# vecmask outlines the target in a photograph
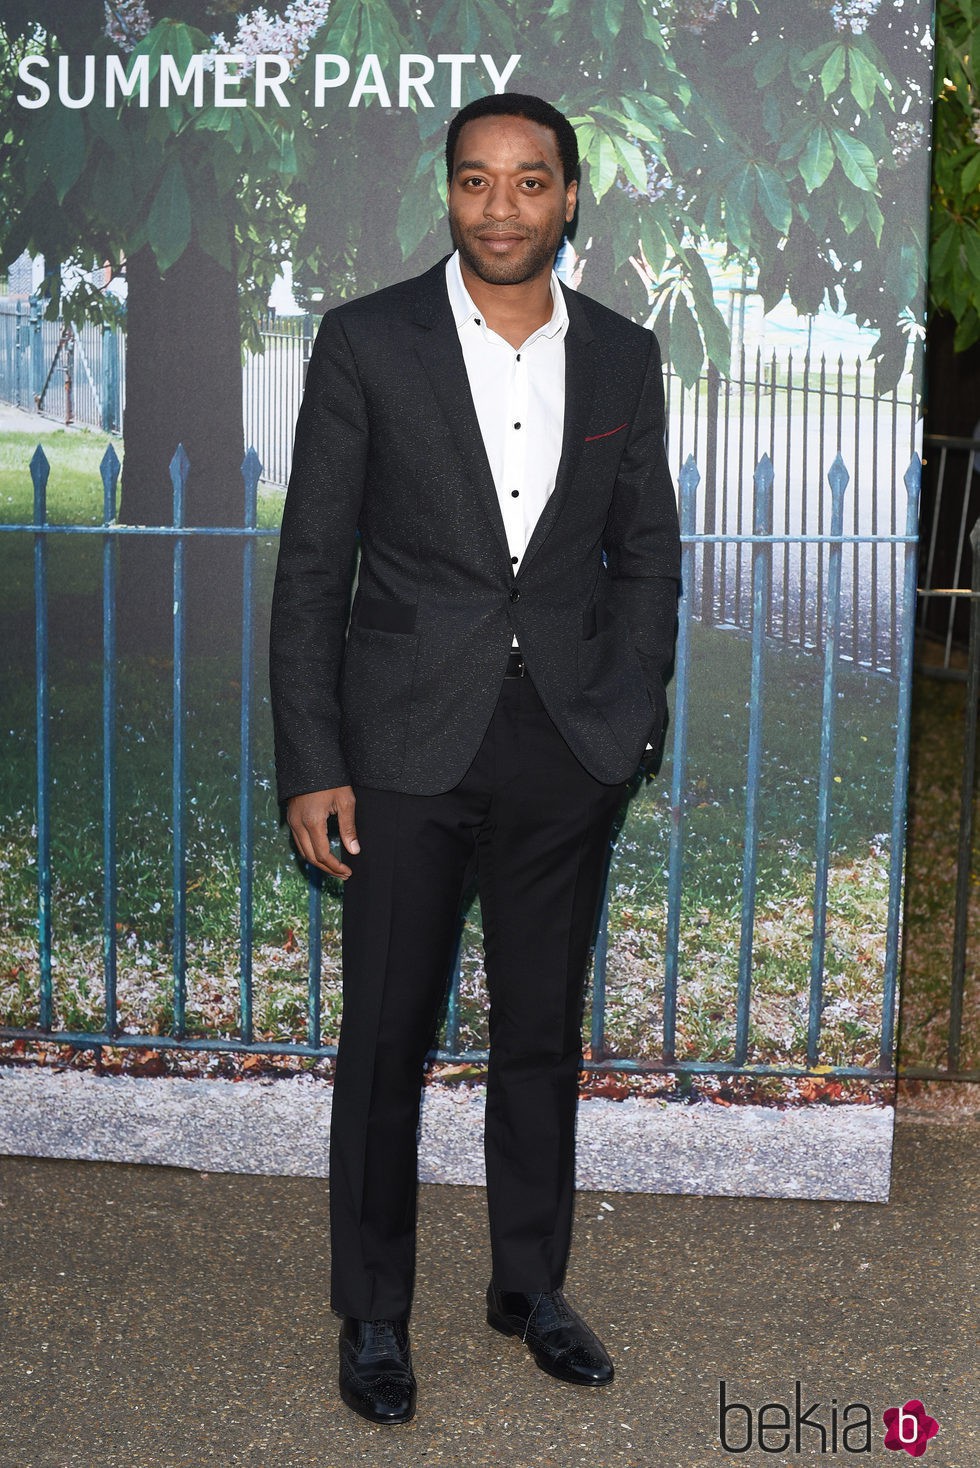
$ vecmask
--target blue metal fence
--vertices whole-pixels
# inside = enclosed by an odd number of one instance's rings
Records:
[[[773,526],[786,534],[773,567],[766,631],[786,645],[821,651],[824,624],[825,542],[793,538],[825,520],[829,465],[837,454],[847,456],[850,475],[847,516],[853,538],[841,567],[840,654],[850,662],[885,671],[897,670],[901,567],[880,528],[898,531],[892,489],[917,442],[920,412],[908,378],[886,396],[877,395],[866,361],[805,353],[745,350],[734,352],[727,377],[710,367],[687,389],[667,362],[665,372],[668,445],[677,473],[689,452],[700,465],[699,512],[704,532],[720,532],[720,542],[706,546],[696,568],[699,614],[703,623],[752,631],[752,548],[737,539],[752,526],[754,471],[764,452],[773,464]],[[0,399],[56,417],[117,431],[121,423],[125,384],[125,331],[44,321],[41,301],[0,301]],[[317,322],[309,315],[259,320],[262,353],[246,353],[243,364],[244,441],[257,447],[265,483],[283,487],[288,479],[294,425]]]
[[[697,530],[699,469],[690,456],[679,474],[684,593],[680,604],[673,720],[662,1049],[658,1059],[604,1058],[608,893],[596,942],[591,1020],[591,1067],[672,1072],[803,1075],[819,1066],[823,1074],[881,1079],[893,1074],[915,600],[915,572],[920,461],[914,452],[905,477],[905,530],[863,534],[844,531],[844,501],[849,475],[839,454],[828,472],[832,511],[829,531],[773,532],[773,464],[765,453],[755,469],[751,533]],[[310,871],[308,906],[308,996],[306,1034],[288,1041],[254,1038],[252,955],[254,852],[253,688],[256,548],[279,533],[257,525],[256,498],[262,467],[253,448],[242,465],[245,505],[242,525],[217,528],[185,525],[184,496],[189,464],[181,446],[172,460],[173,514],[170,526],[136,527],[115,520],[119,460],[110,444],[102,461],[103,511],[100,525],[52,523],[47,514],[48,461],[39,446],[30,464],[35,507],[32,523],[0,524],[0,532],[33,536],[36,680],[38,939],[38,1026],[0,1026],[2,1037],[55,1041],[81,1047],[121,1046],[333,1055],[321,1036],[322,877]],[[822,1064],[821,1025],[833,806],[842,576],[845,555],[866,544],[892,548],[904,561],[897,642],[897,735],[892,766],[887,945],[881,983],[881,1019],[877,1064]],[[677,1058],[678,993],[684,981],[681,924],[692,675],[691,629],[700,609],[695,592],[698,559],[719,543],[751,555],[751,659],[735,1041],[728,1060]],[[759,796],[763,771],[763,705],[774,550],[819,548],[828,565],[822,646],[823,672],[806,1065],[753,1064],[749,1061],[759,837]],[[126,537],[160,537],[173,545],[172,827],[173,1023],[170,1035],[135,1033],[120,1026],[116,994],[117,948],[117,594],[114,546]],[[239,991],[237,1035],[188,1036],[186,1023],[187,927],[186,825],[188,802],[185,732],[187,653],[185,642],[186,546],[201,535],[239,539],[244,553],[238,767]],[[51,830],[54,797],[50,757],[48,548],[54,536],[102,539],[102,962],[105,990],[104,1026],[98,1031],[54,1028]],[[450,995],[442,1058],[481,1060],[486,1053],[459,1046],[459,966]]]
[[[15,406],[40,413],[66,424],[77,423],[120,434],[125,400],[126,332],[109,324],[101,326],[90,322],[75,325],[62,319],[48,320],[44,314],[45,302],[33,296],[28,300],[0,298],[0,397]]]

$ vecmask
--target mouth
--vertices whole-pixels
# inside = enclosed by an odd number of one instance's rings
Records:
[[[506,248],[512,245],[521,243],[527,240],[528,235],[518,232],[493,231],[476,235],[479,240],[490,248]]]

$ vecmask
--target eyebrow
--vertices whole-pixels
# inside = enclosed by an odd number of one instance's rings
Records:
[[[545,159],[541,159],[534,161],[520,162],[514,167],[513,172],[542,172],[554,177],[554,171]],[[455,165],[454,174],[466,170],[489,171],[489,165],[483,160],[464,159]]]

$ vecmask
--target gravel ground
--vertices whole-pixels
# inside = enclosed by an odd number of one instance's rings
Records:
[[[851,1462],[813,1427],[802,1429],[803,1452],[742,1451],[745,1413],[735,1413],[728,1451],[719,1438],[719,1384],[757,1416],[762,1403],[794,1404],[795,1383],[817,1420],[829,1425],[832,1405],[867,1404],[872,1442],[853,1459],[874,1468],[902,1468],[884,1445],[883,1410],[919,1398],[941,1427],[925,1453],[926,1468],[975,1468],[980,1459],[975,1302],[980,1126],[897,1125],[893,1192],[888,1204],[580,1192],[567,1292],[604,1340],[615,1362],[616,1380],[602,1390],[573,1389],[542,1374],[519,1343],[485,1326],[483,1298],[489,1267],[484,1194],[478,1187],[421,1187],[419,1273],[411,1327],[419,1394],[418,1416],[404,1429],[372,1428],[341,1405],[336,1391],[337,1322],[327,1306],[327,1187],[320,1178],[260,1176],[30,1157],[0,1158],[0,1270],[5,1307],[0,1386],[7,1428],[0,1436],[0,1468],[497,1468],[699,1468]]]

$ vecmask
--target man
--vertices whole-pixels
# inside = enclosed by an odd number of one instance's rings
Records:
[[[679,572],[676,506],[665,457],[661,363],[654,335],[560,284],[551,267],[577,200],[578,147],[569,121],[541,99],[513,94],[483,98],[459,112],[447,134],[449,224],[456,253],[423,275],[326,313],[312,352],[286,502],[272,618],[272,679],[279,791],[300,856],[345,883],[343,933],[344,1003],[331,1123],[332,1307],[342,1315],[340,1395],[371,1422],[406,1422],[416,1410],[408,1334],[415,1254],[416,1142],[422,1070],[443,1000],[464,886],[475,867],[481,903],[491,1015],[485,1146],[492,1263],[487,1322],[524,1340],[543,1369],[563,1381],[600,1385],[614,1374],[605,1349],[561,1294],[573,1215],[575,1115],[583,986],[612,821],[645,752],[662,744]],[[336,816],[343,854],[333,855],[326,827]],[[355,538],[361,559],[347,623]]]

